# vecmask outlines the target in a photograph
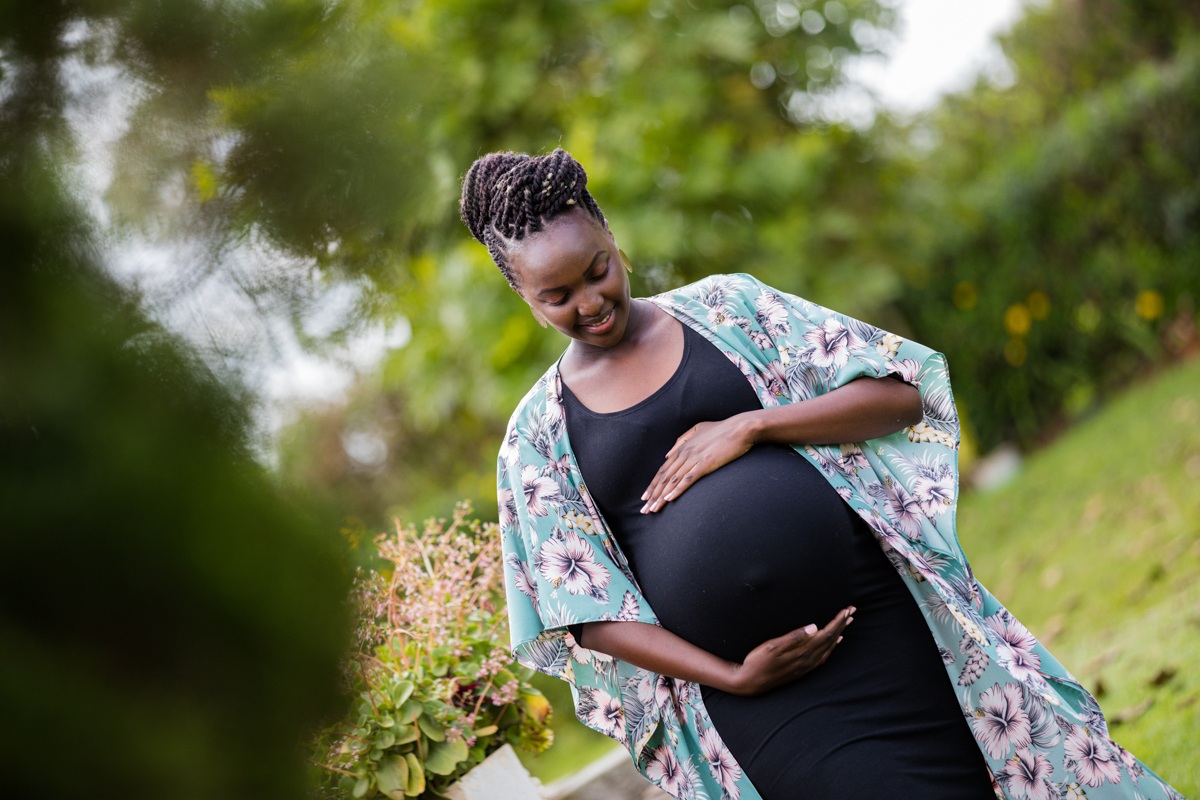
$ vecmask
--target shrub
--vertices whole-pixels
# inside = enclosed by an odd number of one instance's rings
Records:
[[[471,506],[460,502],[450,520],[428,520],[422,532],[395,522],[395,532],[378,536],[375,541],[384,569],[358,572],[351,596],[357,612],[357,645],[347,660],[345,674],[351,701],[347,717],[317,734],[312,761],[319,767],[318,780],[323,795],[360,798],[382,793],[394,798],[440,796],[443,789],[506,742],[537,753],[551,744],[548,701],[528,683],[530,672],[516,667],[508,656],[498,527],[470,518]]]

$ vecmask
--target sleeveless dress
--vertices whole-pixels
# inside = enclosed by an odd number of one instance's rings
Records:
[[[737,663],[762,642],[813,622],[822,627],[847,605],[856,605],[855,619],[825,663],[797,680],[750,699],[702,686],[704,705],[723,740],[765,800],[812,798],[822,800],[995,800],[984,761],[948,680],[939,652],[916,603],[864,522],[808,461],[786,445],[761,445],[701,479],[657,513],[642,515],[642,495],[678,437],[696,424],[763,408],[741,372],[715,347],[684,324],[684,352],[677,371],[659,390],[638,404],[618,412],[598,413],[585,408],[564,383],[563,394],[568,436],[584,479],[662,626],[707,651]]]

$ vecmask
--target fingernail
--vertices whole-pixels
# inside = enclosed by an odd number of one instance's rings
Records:
[[[816,633],[817,629],[815,624],[811,624],[807,626],[804,629],[807,634],[812,635]]]
[[[848,619],[847,617],[846,623],[847,625],[851,623],[853,621],[853,617],[849,617]]]
[[[640,513],[643,514],[647,513],[647,506],[643,505],[640,510]]]
[[[648,492],[643,493],[643,494],[640,499],[644,500],[643,501],[647,500]]]
[[[843,641],[843,637],[841,636],[839,636],[837,640],[837,643],[841,643]]]

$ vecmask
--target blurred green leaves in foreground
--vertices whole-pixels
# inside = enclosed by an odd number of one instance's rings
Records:
[[[67,92],[57,60],[65,25],[74,15],[105,9],[104,4],[5,4],[0,19],[0,243],[0,544],[0,758],[7,797],[217,798],[295,798],[304,791],[303,742],[314,724],[337,708],[338,661],[347,642],[344,572],[328,534],[330,519],[286,496],[251,455],[249,398],[216,378],[190,347],[150,319],[135,295],[109,277],[100,258],[102,240],[72,187],[71,144],[63,117]]]

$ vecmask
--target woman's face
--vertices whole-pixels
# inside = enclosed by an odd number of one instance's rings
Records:
[[[575,340],[599,347],[610,347],[620,342],[624,334],[631,307],[629,282],[617,246],[611,235],[582,208],[576,207],[569,212],[557,216],[539,232],[511,245],[508,250],[509,262],[517,278],[518,290],[530,307],[544,316],[549,325]]]

